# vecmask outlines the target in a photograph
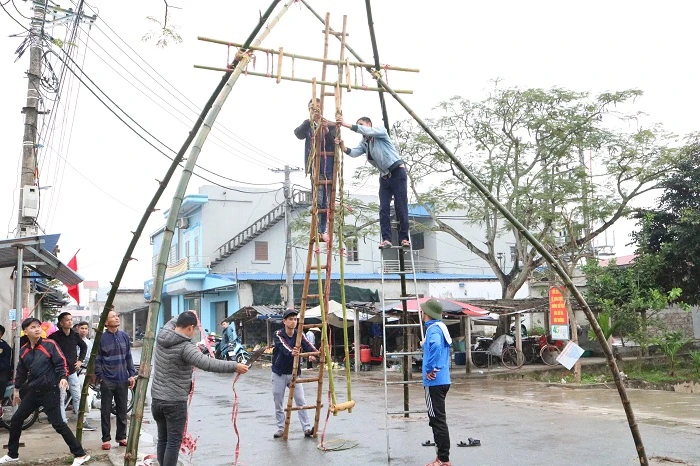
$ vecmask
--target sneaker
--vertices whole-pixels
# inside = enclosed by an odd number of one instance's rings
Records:
[[[108,441],[104,442],[103,442],[101,447],[103,451],[104,450],[110,450],[111,448],[111,443]]]
[[[313,437],[314,433],[314,429],[313,428],[306,430],[304,433],[305,437]]]
[[[0,459],[0,464],[15,462],[19,462],[19,458],[13,458],[8,455],[6,455],[1,458]]]
[[[392,245],[391,241],[387,240],[385,240],[381,242],[379,246],[379,249],[387,249],[392,247]]]
[[[75,457],[73,462],[71,466],[79,466],[84,464],[88,462],[91,458],[89,455],[86,455],[82,457]]]
[[[83,430],[86,431],[95,431],[96,429],[95,427],[91,425],[87,422],[83,422]]]
[[[279,438],[283,437],[284,433],[284,431],[283,430],[279,430],[272,436],[275,438]]]

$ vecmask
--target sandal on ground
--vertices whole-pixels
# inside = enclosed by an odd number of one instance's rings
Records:
[[[426,466],[452,466],[452,463],[448,461],[447,462],[443,462],[438,459],[436,459],[436,460],[432,462],[425,465]]]
[[[104,450],[110,450],[111,448],[111,444],[108,440],[107,442],[103,442],[101,447],[103,451]]]
[[[379,246],[379,249],[387,249],[392,247],[392,245],[391,241],[387,240],[385,240],[381,242]]]
[[[124,447],[128,446],[127,445],[127,440],[125,439],[121,440],[118,441],[119,446]]]
[[[459,447],[467,447],[480,446],[481,444],[479,439],[468,438],[468,443],[463,442],[465,441],[461,441],[456,445]]]
[[[434,446],[436,445],[435,442],[434,442],[430,440],[426,440],[426,441],[421,443],[422,446]]]

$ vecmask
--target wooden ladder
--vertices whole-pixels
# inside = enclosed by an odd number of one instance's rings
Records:
[[[305,324],[305,314],[309,300],[318,300],[321,308],[322,321],[321,344],[317,352],[306,353],[300,352],[294,360],[288,398],[283,439],[288,439],[292,411],[315,409],[313,436],[318,437],[318,428],[321,415],[324,373],[324,363],[328,371],[330,390],[334,390],[331,369],[331,358],[328,337],[327,311],[329,301],[333,255],[334,224],[336,209],[335,205],[336,197],[339,159],[342,155],[337,145],[333,152],[326,152],[324,127],[314,127],[311,118],[313,135],[312,150],[315,155],[311,160],[313,168],[313,181],[312,212],[307,257],[295,347],[301,348],[302,335],[307,328],[317,326],[317,324]],[[340,60],[338,66],[339,79],[333,92],[326,92],[326,81],[330,28],[329,13],[326,13],[326,20],[323,64],[319,98],[320,104],[319,113],[323,115],[325,96],[335,97],[336,114],[342,113],[342,79],[345,59],[346,17],[344,17],[341,39]],[[293,406],[295,386],[304,383],[317,383],[316,403],[311,405]],[[318,372],[314,377],[298,377],[300,358],[317,355],[319,359]],[[318,213],[325,213],[327,217],[327,225],[326,230],[328,237],[325,265],[321,262],[321,244],[318,233]],[[321,157],[334,156],[334,166],[332,180],[320,179]],[[326,198],[326,209],[318,209],[318,196],[320,187],[325,187]],[[317,294],[308,293],[313,269],[317,273]],[[312,79],[312,104],[316,106],[316,80]],[[340,137],[340,125],[336,125],[336,136]]]

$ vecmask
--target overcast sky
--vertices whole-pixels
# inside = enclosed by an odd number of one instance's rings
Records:
[[[391,87],[415,91],[405,99],[424,119],[438,102],[457,94],[473,100],[483,99],[497,77],[507,86],[544,87],[558,86],[595,93],[636,87],[646,92],[635,107],[680,135],[697,129],[695,113],[700,106],[700,72],[694,60],[697,53],[696,23],[700,10],[697,2],[588,1],[580,2],[506,0],[495,2],[376,0],[373,10],[381,63],[420,68],[420,74],[389,72]],[[170,162],[126,128],[90,92],[67,78],[53,133],[46,133],[39,156],[41,185],[52,187],[43,191],[39,223],[47,233],[61,233],[61,259],[67,262],[79,248],[79,273],[105,287],[113,280],[130,236]],[[227,47],[196,40],[201,36],[243,43],[268,1],[175,0],[170,20],[185,40],[162,49],[140,39],[156,26],[145,17],[163,18],[162,0],[92,1],[100,16],[88,35],[88,25],[77,39],[78,59],[88,77],[143,127],[172,149],[179,150],[191,126],[195,104],[202,107],[220,79],[222,73],[193,69],[193,65],[225,66]],[[291,132],[306,116],[305,108],[312,92],[309,85],[248,76],[240,79],[219,117],[215,140],[208,141],[199,159],[202,166],[234,180],[266,184],[271,189],[280,189],[283,175],[269,170],[302,163],[303,145]],[[28,52],[16,63],[14,53],[22,39],[7,36],[23,30],[0,9],[0,93],[0,148],[3,164],[0,174],[0,223],[11,238],[14,234],[18,197],[17,182],[21,155]],[[294,5],[262,45],[304,55],[323,56],[322,25],[302,6]],[[330,11],[333,28],[340,30],[343,13],[348,15],[349,44],[367,61],[373,61],[363,1],[309,0],[320,14]],[[147,237],[165,221],[157,212],[148,224],[121,287],[140,288],[150,276],[151,250]],[[374,93],[355,91],[344,95],[344,113],[349,120],[365,115],[381,122],[378,99]],[[294,75],[320,78],[320,66],[306,66],[297,60]],[[630,252],[624,246],[630,225],[616,227],[618,252]],[[389,98],[389,116],[392,121],[409,117]],[[264,53],[257,53],[255,71],[265,72],[269,63]],[[205,176],[221,184],[245,189],[244,185],[201,172]],[[9,2],[4,8],[25,26],[29,24]],[[168,209],[176,178],[158,206]],[[30,2],[13,0],[20,12],[30,16]],[[368,183],[356,193],[375,194],[376,184]],[[189,191],[194,193],[204,180],[192,178]],[[297,173],[292,182],[305,187],[309,182]],[[61,39],[66,31],[60,27],[48,32]],[[333,42],[330,56],[338,56],[338,46]],[[285,62],[283,74],[290,74],[291,62]],[[365,162],[354,159],[347,170]],[[161,77],[135,55],[139,54]]]

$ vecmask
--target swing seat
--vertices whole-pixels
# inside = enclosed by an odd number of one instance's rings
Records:
[[[331,412],[336,413],[341,411],[350,410],[355,406],[355,402],[354,400],[350,400],[339,404],[332,405],[330,408]]]

